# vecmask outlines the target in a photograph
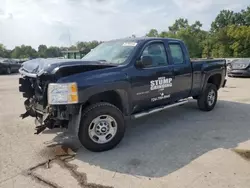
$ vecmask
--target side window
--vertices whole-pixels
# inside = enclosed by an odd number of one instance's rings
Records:
[[[164,44],[162,43],[151,43],[153,44],[149,44],[144,50],[142,54],[142,56],[150,56],[152,58],[153,62],[152,66],[149,67],[151,67],[164,66],[168,64],[167,59],[165,48]]]
[[[169,44],[171,54],[173,61],[174,64],[183,64],[185,63],[183,54],[182,49],[180,45],[181,44]]]

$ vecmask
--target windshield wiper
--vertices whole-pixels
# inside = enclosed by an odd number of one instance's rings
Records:
[[[98,60],[96,61],[107,62],[107,60],[101,59],[102,60]]]
[[[112,62],[102,59],[100,60],[96,60],[102,63],[110,64],[114,64]]]
[[[109,64],[113,66],[118,66],[116,64],[111,62],[104,59],[99,59],[101,60],[95,60],[101,62],[102,63]]]

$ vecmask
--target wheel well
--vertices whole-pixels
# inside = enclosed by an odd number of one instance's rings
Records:
[[[220,88],[221,80],[221,75],[219,74],[214,74],[216,75],[211,75],[213,76],[209,77],[207,84],[208,83],[214,84],[217,88],[218,90]]]
[[[86,103],[85,107],[90,105],[95,104],[99,102],[107,102],[111,104],[112,104],[118,108],[123,112],[123,107],[121,98],[119,94],[115,91],[104,91],[106,92],[99,93],[94,95],[90,97],[88,101]]]

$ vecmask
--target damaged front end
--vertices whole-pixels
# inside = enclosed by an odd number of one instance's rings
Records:
[[[36,126],[37,132],[34,134],[38,134],[41,132],[47,128],[45,127],[51,127],[51,122],[49,121],[48,123],[47,118],[53,114],[51,110],[48,106],[47,108],[46,99],[46,92],[47,84],[42,82],[38,79],[31,77],[25,76],[21,78],[19,78],[19,84],[20,84],[19,88],[19,92],[22,92],[25,99],[24,104],[26,111],[25,113],[19,116],[23,119],[29,116],[34,117],[36,118],[35,122],[37,126],[37,128]]]
[[[85,72],[101,69],[115,67],[111,65],[98,62],[90,62],[78,60],[45,59],[35,59],[25,62],[19,70],[22,76],[19,80],[19,90],[25,99],[24,105],[26,110],[26,112],[20,116],[23,118],[30,116],[35,118],[37,132],[34,134],[38,134],[47,128],[51,129],[56,128],[65,128],[69,130],[69,132],[77,133],[81,114],[81,105],[78,100],[78,87],[76,82],[63,83],[59,81],[61,78]]]
[[[30,116],[35,118],[36,130],[35,134],[39,134],[47,128],[50,129],[59,128],[63,128],[68,129],[69,122],[71,122],[80,111],[80,106],[77,100],[76,87],[72,85],[70,89],[74,91],[71,93],[68,92],[65,97],[60,100],[60,88],[56,91],[55,85],[57,85],[52,82],[52,78],[49,82],[47,77],[42,77],[32,78],[25,76],[19,79],[19,91],[23,93],[23,97],[26,98],[24,104],[26,111],[25,113],[20,115],[23,119]],[[69,100],[67,104],[59,104],[66,102],[63,100]],[[71,99],[65,99],[69,97],[68,96],[73,98]],[[52,86],[52,84],[53,88],[48,88]],[[51,94],[52,91],[55,94]],[[54,105],[55,102],[58,105]]]
[[[47,128],[53,129],[56,126],[55,121],[51,117],[55,116],[55,110],[48,105],[47,100],[47,93],[48,81],[43,80],[26,76],[25,76],[21,78],[19,78],[19,91],[23,93],[23,97],[25,98],[24,104],[26,111],[25,113],[19,116],[23,119],[29,116],[36,118],[35,121],[37,127],[36,128],[37,132],[34,134],[38,134],[40,133]]]

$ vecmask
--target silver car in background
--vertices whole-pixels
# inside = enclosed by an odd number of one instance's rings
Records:
[[[227,68],[228,76],[231,77],[250,77],[250,58],[248,59],[237,59],[232,61],[227,64]]]

